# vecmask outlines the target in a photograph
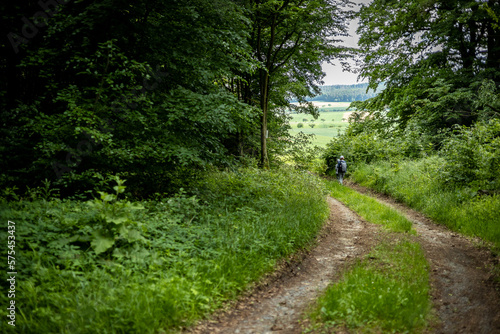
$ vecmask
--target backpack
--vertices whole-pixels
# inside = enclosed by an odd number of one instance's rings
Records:
[[[346,171],[346,165],[345,161],[341,160],[339,160],[337,167],[337,172],[340,173],[345,173]]]

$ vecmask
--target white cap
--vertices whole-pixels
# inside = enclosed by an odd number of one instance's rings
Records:
[[[340,159],[344,159],[344,156],[340,156]]]

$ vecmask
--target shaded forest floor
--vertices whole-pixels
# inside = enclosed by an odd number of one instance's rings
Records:
[[[280,264],[275,272],[267,277],[245,296],[237,301],[228,305],[211,319],[203,321],[187,331],[194,334],[214,333],[302,333],[308,324],[302,315],[329,284],[339,279],[342,272],[355,260],[368,253],[381,236],[380,227],[367,222],[337,200],[329,197],[330,214],[328,222],[318,237],[316,246],[308,252],[296,254],[294,258]],[[495,260],[487,248],[482,246],[478,240],[471,240],[434,223],[419,213],[395,201],[389,197],[372,192],[357,185],[346,182],[351,188],[376,198],[381,202],[402,212],[413,224],[418,233],[417,238],[423,249],[431,267],[432,298],[434,306],[434,323],[428,332],[437,333],[500,333],[500,292],[493,279],[492,268]],[[336,332],[349,333],[344,329],[340,329]]]

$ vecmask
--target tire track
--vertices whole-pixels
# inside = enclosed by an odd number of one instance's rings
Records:
[[[497,284],[495,284],[491,271],[493,264],[491,253],[488,249],[478,247],[479,240],[474,241],[449,230],[445,227],[437,224],[420,213],[402,204],[387,196],[379,194],[353,183],[348,183],[348,186],[357,191],[374,197],[380,202],[401,212],[411,221],[418,234],[417,239],[421,245],[431,266],[430,276],[432,288],[432,297],[438,322],[432,329],[432,333],[463,333],[486,334],[500,333],[500,295]]]
[[[237,303],[229,310],[219,315],[215,320],[202,322],[188,332],[193,333],[222,333],[226,334],[275,333],[301,333],[301,326],[302,314],[307,308],[332,281],[338,279],[338,275],[353,259],[358,258],[367,253],[375,242],[374,235],[378,232],[378,227],[367,223],[337,200],[329,197],[330,215],[317,241],[317,245],[300,260],[290,265],[285,265],[271,281],[266,283],[251,294]]]

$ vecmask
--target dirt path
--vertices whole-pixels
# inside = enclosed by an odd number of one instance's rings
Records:
[[[431,266],[431,282],[433,290],[432,295],[439,322],[434,329],[434,333],[482,333],[487,334],[500,333],[500,299],[499,286],[495,286],[491,271],[494,259],[486,248],[477,246],[480,242],[468,239],[441,226],[434,223],[423,215],[397,202],[390,197],[375,193],[357,185],[347,182],[348,186],[360,192],[376,197],[379,201],[404,213],[417,231],[419,241]]]
[[[280,268],[273,276],[268,278],[250,295],[242,299],[228,311],[221,314],[211,321],[205,321],[188,332],[192,333],[215,333],[242,334],[253,333],[257,334],[270,333],[301,333],[300,322],[302,313],[317,297],[350,261],[367,253],[375,242],[374,236],[378,230],[376,226],[366,223],[358,216],[335,199],[329,197],[330,215],[329,220],[318,237],[317,246],[308,253],[302,255],[289,264],[283,263]]]
[[[301,254],[294,260],[289,263],[283,263],[275,273],[267,278],[250,294],[237,302],[211,320],[202,322],[187,332],[196,334],[215,333],[242,334],[253,333],[257,334],[270,333],[301,333],[303,312],[331,282],[337,279],[340,272],[354,259],[366,254],[377,241],[378,227],[368,223],[335,199],[328,198],[331,212],[328,222],[318,238],[317,246],[306,254]],[[431,265],[432,296],[436,307],[438,321],[431,332],[436,333],[500,333],[500,304],[499,293],[495,289],[488,269],[492,262],[489,252],[474,246],[472,242],[433,223],[419,213],[407,208],[384,196],[373,194],[382,202],[404,212],[413,223],[419,235],[419,239]],[[347,184],[361,192],[368,193],[367,189],[351,184]]]

